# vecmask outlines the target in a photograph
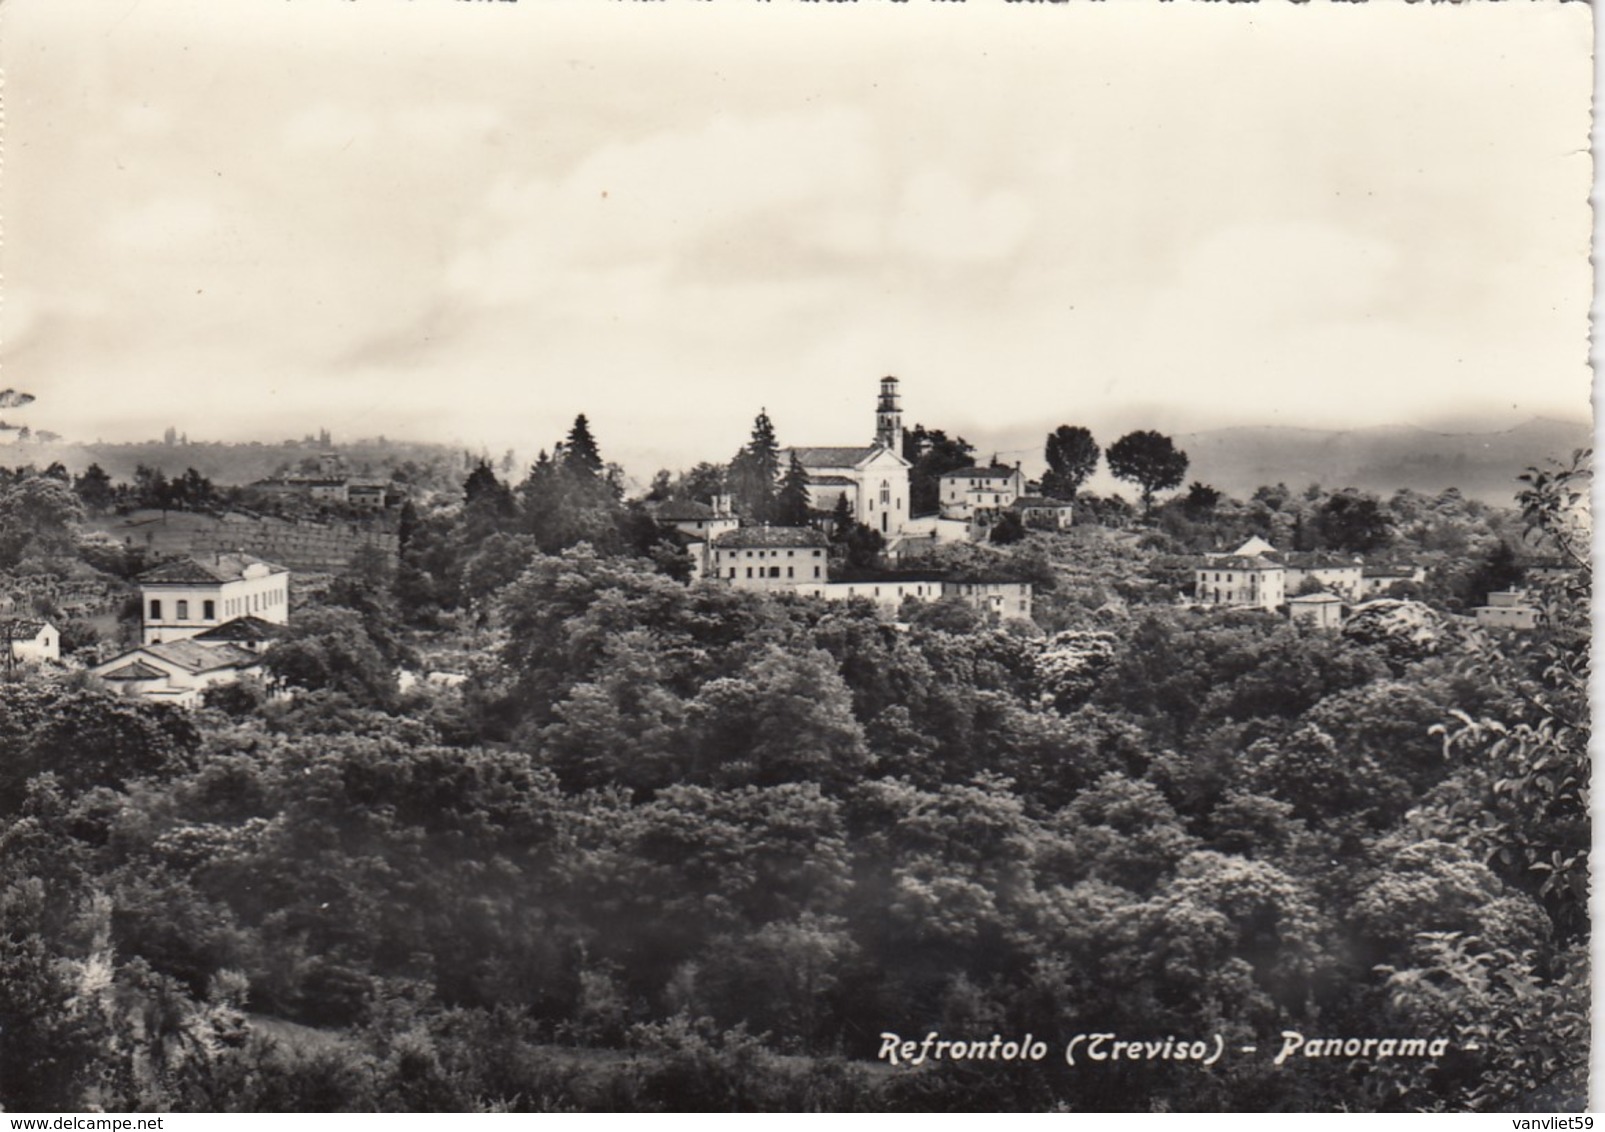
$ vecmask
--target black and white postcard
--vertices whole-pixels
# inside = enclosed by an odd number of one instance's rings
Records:
[[[1591,8],[1583,3],[1216,3],[1203,0],[8,0],[0,8],[0,1108],[8,1113],[449,1112],[1494,1112],[1564,1121],[1589,1105]]]

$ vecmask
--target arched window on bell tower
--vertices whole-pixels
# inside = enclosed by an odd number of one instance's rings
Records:
[[[900,452],[902,435],[900,397],[898,391],[898,379],[891,375],[881,379],[876,412],[876,444],[893,452]]]

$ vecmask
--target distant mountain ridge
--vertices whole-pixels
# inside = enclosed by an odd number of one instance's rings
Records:
[[[1501,431],[1441,431],[1410,425],[1379,426],[1344,430],[1325,430],[1284,426],[1245,426],[1177,434],[1173,439],[1190,456],[1189,482],[1196,479],[1241,498],[1263,484],[1284,483],[1295,490],[1314,482],[1330,488],[1353,487],[1385,495],[1404,487],[1433,494],[1455,486],[1467,496],[1498,505],[1510,505],[1521,486],[1516,478],[1530,466],[1541,466],[1549,459],[1567,459],[1574,450],[1593,445],[1593,430],[1587,422],[1537,418]]]

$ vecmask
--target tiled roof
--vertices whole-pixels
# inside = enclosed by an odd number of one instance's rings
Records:
[[[1370,577],[1412,577],[1418,568],[1409,564],[1376,564],[1364,566],[1362,572],[1363,576]]]
[[[741,548],[799,547],[828,547],[828,540],[822,532],[814,528],[754,526],[742,528],[724,533],[714,540],[714,545],[720,549]]]
[[[248,566],[260,564],[268,567],[270,573],[284,573],[286,568],[246,554],[217,554],[206,560],[191,558],[182,558],[163,563],[139,575],[138,580],[143,583],[210,584],[239,580]]]
[[[819,467],[855,467],[879,450],[878,446],[871,445],[859,447],[796,447],[789,450],[804,468]]]
[[[1289,604],[1318,604],[1341,603],[1343,599],[1337,595],[1326,593],[1317,593],[1295,596],[1288,599]]]
[[[36,637],[48,626],[47,622],[41,619],[19,619],[0,619],[0,639],[8,638],[14,641],[29,640]]]
[[[1333,568],[1353,569],[1360,565],[1351,558],[1346,558],[1341,555],[1321,551],[1307,552],[1275,552],[1275,557],[1286,566],[1298,569]]]
[[[191,640],[227,642],[234,641],[249,641],[258,642],[271,639],[280,633],[280,627],[252,614],[231,619],[194,636]]]
[[[188,639],[144,646],[142,651],[192,672],[203,672],[224,668],[248,666],[260,663],[260,658],[254,654],[226,643],[209,646]]]
[[[858,481],[846,476],[826,474],[828,475],[808,476],[808,481],[811,485],[826,486],[854,486]]]
[[[1248,556],[1231,555],[1212,559],[1198,569],[1269,570],[1284,570],[1283,565],[1279,562],[1258,556]]]
[[[986,479],[1009,478],[1019,473],[1017,468],[1005,466],[993,466],[985,468],[975,467],[958,469],[944,473],[940,479]]]
[[[1008,572],[1006,568],[992,569],[978,568],[970,570],[961,570],[949,573],[944,580],[949,583],[971,585],[1032,585],[1028,580]]]
[[[718,517],[712,507],[698,501],[685,501],[671,500],[663,503],[656,509],[655,516],[658,520],[671,522],[678,521],[709,520]]]
[[[1015,500],[1011,506],[1016,510],[1037,509],[1072,509],[1072,502],[1039,496],[1021,496]]]
[[[108,680],[149,680],[166,678],[169,674],[140,660],[136,660],[103,674],[102,678]]]

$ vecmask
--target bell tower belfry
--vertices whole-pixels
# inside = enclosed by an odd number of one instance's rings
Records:
[[[897,377],[888,376],[881,379],[876,409],[876,444],[900,455],[902,443],[901,409]]]

